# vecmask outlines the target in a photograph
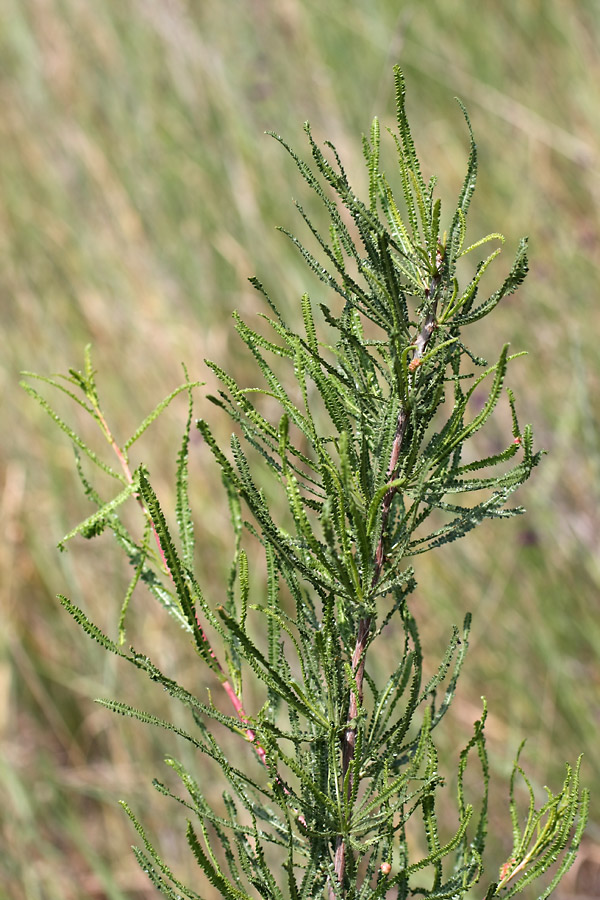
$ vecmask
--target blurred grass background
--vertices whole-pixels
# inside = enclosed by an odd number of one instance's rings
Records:
[[[596,0],[521,0],[443,3],[286,0],[197,0],[2,0],[0,42],[0,284],[2,295],[1,392],[0,731],[0,897],[42,899],[154,897],[128,848],[135,836],[116,800],[125,797],[142,817],[177,871],[199,885],[178,838],[182,822],[148,786],[152,776],[164,777],[163,756],[177,749],[162,735],[112,716],[91,702],[95,696],[114,696],[161,714],[165,701],[81,637],[54,597],[62,591],[113,634],[128,574],[117,550],[103,538],[59,556],[55,542],[89,511],[77,487],[68,441],[17,387],[19,370],[53,373],[82,365],[83,346],[91,341],[104,405],[118,439],[124,439],[152,407],[181,380],[181,360],[194,378],[206,379],[206,355],[244,379],[245,368],[229,320],[233,308],[252,318],[261,303],[245,279],[256,273],[278,301],[291,310],[304,289],[323,296],[275,225],[302,230],[290,197],[311,203],[288,158],[263,131],[273,128],[304,153],[301,123],[308,118],[318,138],[334,140],[358,188],[364,186],[359,137],[374,116],[393,123],[392,65],[399,61],[407,75],[410,118],[426,175],[438,173],[442,196],[451,200],[462,180],[467,151],[467,134],[453,95],[459,95],[469,109],[480,152],[480,179],[470,219],[470,237],[501,229],[510,239],[495,277],[500,278],[522,233],[531,237],[531,274],[521,291],[480,327],[478,351],[495,358],[504,339],[531,355],[515,364],[510,381],[548,456],[520,497],[528,517],[484,526],[461,543],[417,563],[419,589],[414,602],[430,653],[435,653],[467,609],[475,614],[473,643],[444,749],[451,756],[465,743],[485,693],[491,708],[488,731],[495,783],[492,829],[498,865],[510,847],[505,793],[507,772],[522,737],[528,737],[525,764],[536,784],[560,785],[564,761],[585,750],[584,777],[595,793],[586,850],[562,896],[599,896],[600,766],[597,749],[600,712],[598,355],[600,6]],[[201,577],[216,604],[230,541],[216,473],[198,445],[192,467]],[[172,644],[161,613],[140,593],[131,640],[194,682],[191,665]],[[182,401],[139,447],[163,496],[167,498],[186,406]],[[198,391],[197,415],[212,414]]]

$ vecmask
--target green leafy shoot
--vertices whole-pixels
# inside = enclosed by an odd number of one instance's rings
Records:
[[[344,900],[509,898],[545,875],[540,900],[550,895],[576,855],[587,816],[588,794],[580,785],[580,760],[540,807],[517,757],[510,787],[511,855],[494,880],[485,877],[490,769],[485,739],[486,706],[458,760],[456,808],[450,834],[439,823],[450,819],[436,740],[455,696],[468,645],[471,617],[452,631],[439,663],[426,665],[411,602],[421,553],[462,538],[486,519],[505,519],[524,512],[508,502],[541,460],[530,425],[520,426],[510,380],[513,362],[522,355],[503,343],[492,366],[477,354],[477,323],[520,286],[527,273],[527,240],[521,239],[508,274],[494,291],[482,297],[506,240],[497,232],[467,241],[468,216],[477,176],[477,148],[465,108],[469,147],[465,178],[450,217],[436,196],[436,180],[423,175],[407,116],[404,76],[396,67],[395,175],[382,172],[382,134],[376,118],[363,142],[369,195],[360,200],[333,144],[318,145],[307,123],[308,162],[277,135],[323,212],[313,218],[297,203],[307,239],[285,232],[312,273],[312,287],[301,296],[294,328],[259,279],[250,279],[267,306],[259,326],[233,316],[241,345],[253,361],[257,382],[242,385],[216,362],[207,362],[219,385],[208,399],[233,427],[229,447],[222,447],[205,415],[195,423],[203,439],[207,476],[219,472],[232,524],[232,559],[224,587],[200,586],[188,475],[195,383],[187,376],[120,445],[114,438],[99,399],[89,347],[82,372],[71,369],[67,377],[32,377],[58,391],[94,421],[119,463],[114,469],[27,380],[24,387],[73,443],[83,492],[95,509],[59,543],[110,531],[131,565],[131,580],[117,609],[115,641],[65,597],[61,602],[85,634],[161,686],[186,715],[164,719],[120,699],[100,700],[108,709],[164,731],[166,741],[184,742],[195,764],[181,764],[169,753],[166,763],[180,780],[180,792],[155,781],[157,791],[186,810],[185,842],[205,881],[192,888],[180,882],[129,807],[124,805],[141,842],[133,851],[153,886],[168,898],[206,896],[206,885],[226,900]],[[189,640],[200,674],[189,691],[140,651],[124,648],[134,592],[142,585],[175,620],[174,640]],[[178,394],[188,393],[187,415],[176,462],[174,525],[143,461],[132,470],[128,454]],[[141,523],[138,535],[126,524],[122,509],[131,497],[137,502]],[[378,648],[383,635],[391,637],[397,650],[390,672]],[[207,787],[216,772],[222,783],[222,802],[209,804]],[[467,771],[482,781],[478,799],[467,803]],[[517,799],[517,778],[523,779],[528,800],[524,817]],[[494,418],[507,433],[490,441],[487,428]],[[119,484],[105,499],[106,476]],[[435,616],[434,599],[420,598]]]

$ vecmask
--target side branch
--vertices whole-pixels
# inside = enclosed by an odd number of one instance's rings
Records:
[[[263,747],[256,739],[255,731],[249,726],[249,719],[244,709],[242,701],[227,677],[224,669],[213,649],[197,614],[196,621],[203,639],[208,645],[209,654],[215,662],[218,670],[221,684],[233,706],[240,721],[246,728],[245,732],[248,742],[252,744],[259,759],[263,765],[267,764],[266,753]],[[117,457],[120,463],[128,483],[132,484],[133,476],[127,458],[117,443],[107,422],[99,406],[95,406],[101,428]],[[151,529],[154,535],[160,557],[168,577],[173,581],[173,575],[168,565],[156,526],[140,495],[136,494],[136,499],[143,513],[149,520]]]

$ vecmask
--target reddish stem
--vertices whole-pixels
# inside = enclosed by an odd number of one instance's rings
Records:
[[[203,638],[209,645],[209,652],[222,676],[221,683],[235,710],[237,716],[243,724],[247,725],[249,720],[242,703],[241,699],[225,676],[225,672],[212,647],[196,614],[196,621]],[[103,414],[98,406],[96,412],[102,429],[109,443],[119,460],[122,469],[129,484],[133,483],[133,477],[126,456],[115,440]],[[174,580],[166,559],[155,524],[143,503],[138,493],[135,498],[149,521],[154,535],[160,557],[166,572],[171,580]],[[257,742],[255,732],[248,726],[245,731],[247,740],[252,743],[259,760],[266,766],[266,754],[264,748]]]
[[[342,783],[344,783],[351,763],[354,758],[356,742],[356,720],[363,697],[363,685],[366,654],[371,621],[370,616],[359,620],[356,642],[352,658],[352,669],[355,680],[356,690],[351,692],[347,721],[348,725],[342,739]],[[380,579],[385,561],[385,539],[388,521],[393,499],[397,491],[397,487],[390,487],[383,496],[380,538],[376,548],[374,570],[370,589],[375,588]],[[399,413],[386,476],[388,482],[394,481],[398,477],[401,451],[409,420],[408,408],[404,405]],[[415,350],[409,369],[412,380],[425,352],[436,327],[436,314],[437,300],[434,300],[431,310],[427,316],[419,334],[414,342]],[[334,870],[338,883],[343,888],[346,866],[346,843],[342,835],[337,836],[334,860]],[[437,269],[431,281],[427,296],[434,297],[439,283],[439,271],[443,257],[438,252]],[[347,782],[346,799],[350,800],[352,793],[353,779],[350,775]],[[335,900],[335,893],[331,884],[329,890],[329,900]]]

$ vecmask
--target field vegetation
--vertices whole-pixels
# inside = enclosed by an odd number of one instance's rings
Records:
[[[272,129],[300,148],[306,119],[319,140],[332,139],[358,187],[365,187],[358,135],[377,113],[384,125],[393,120],[393,63],[401,63],[409,86],[409,115],[426,174],[437,172],[443,191],[456,196],[464,171],[469,139],[454,94],[467,104],[479,148],[481,173],[469,225],[476,236],[499,228],[511,237],[503,265],[507,271],[520,235],[529,234],[531,270],[524,287],[495,313],[493,329],[482,323],[480,350],[494,360],[505,338],[530,356],[514,365],[510,381],[548,456],[519,496],[529,515],[505,523],[484,525],[465,541],[441,550],[418,569],[418,625],[433,656],[468,609],[475,614],[471,648],[443,750],[455,761],[486,696],[490,710],[487,727],[494,779],[492,810],[506,823],[506,783],[518,744],[528,738],[522,761],[536,787],[562,783],[564,761],[584,752],[583,781],[592,788],[591,824],[579,864],[559,896],[599,896],[600,876],[600,760],[597,751],[600,710],[600,585],[599,284],[600,132],[600,18],[595,0],[419,3],[297,0],[232,2],[161,0],[90,3],[85,0],[4,0],[0,46],[0,286],[2,290],[0,488],[0,741],[0,896],[16,900],[139,900],[155,896],[129,850],[134,834],[117,801],[127,797],[183,879],[191,880],[188,856],[149,781],[163,774],[164,735],[114,717],[92,700],[115,696],[165,716],[167,698],[153,693],[82,637],[55,598],[62,591],[114,636],[130,572],[111,538],[73,542],[68,553],[58,554],[56,542],[90,511],[77,486],[70,443],[17,386],[21,369],[52,373],[82,367],[84,346],[91,342],[99,389],[115,435],[123,438],[182,378],[181,362],[208,387],[196,391],[197,415],[215,416],[202,396],[216,386],[203,361],[208,356],[244,381],[243,360],[230,322],[233,309],[250,319],[259,305],[247,278],[255,273],[290,309],[304,290],[320,290],[276,226],[299,229],[292,196],[312,211],[312,201],[280,146],[263,132]],[[226,580],[231,540],[219,479],[199,435],[191,456],[190,484],[199,537],[199,572],[208,591]],[[185,395],[147,432],[138,449],[166,506],[186,409]],[[179,656],[165,639],[164,614],[139,590],[129,640],[137,636],[188,685],[195,685],[194,656]],[[493,836],[498,865],[505,859],[511,836],[498,830]],[[499,428],[482,449],[494,452],[507,444]],[[81,428],[89,427],[66,404],[62,412]],[[215,430],[227,435],[229,424],[215,417]],[[110,450],[89,433],[99,452]]]

